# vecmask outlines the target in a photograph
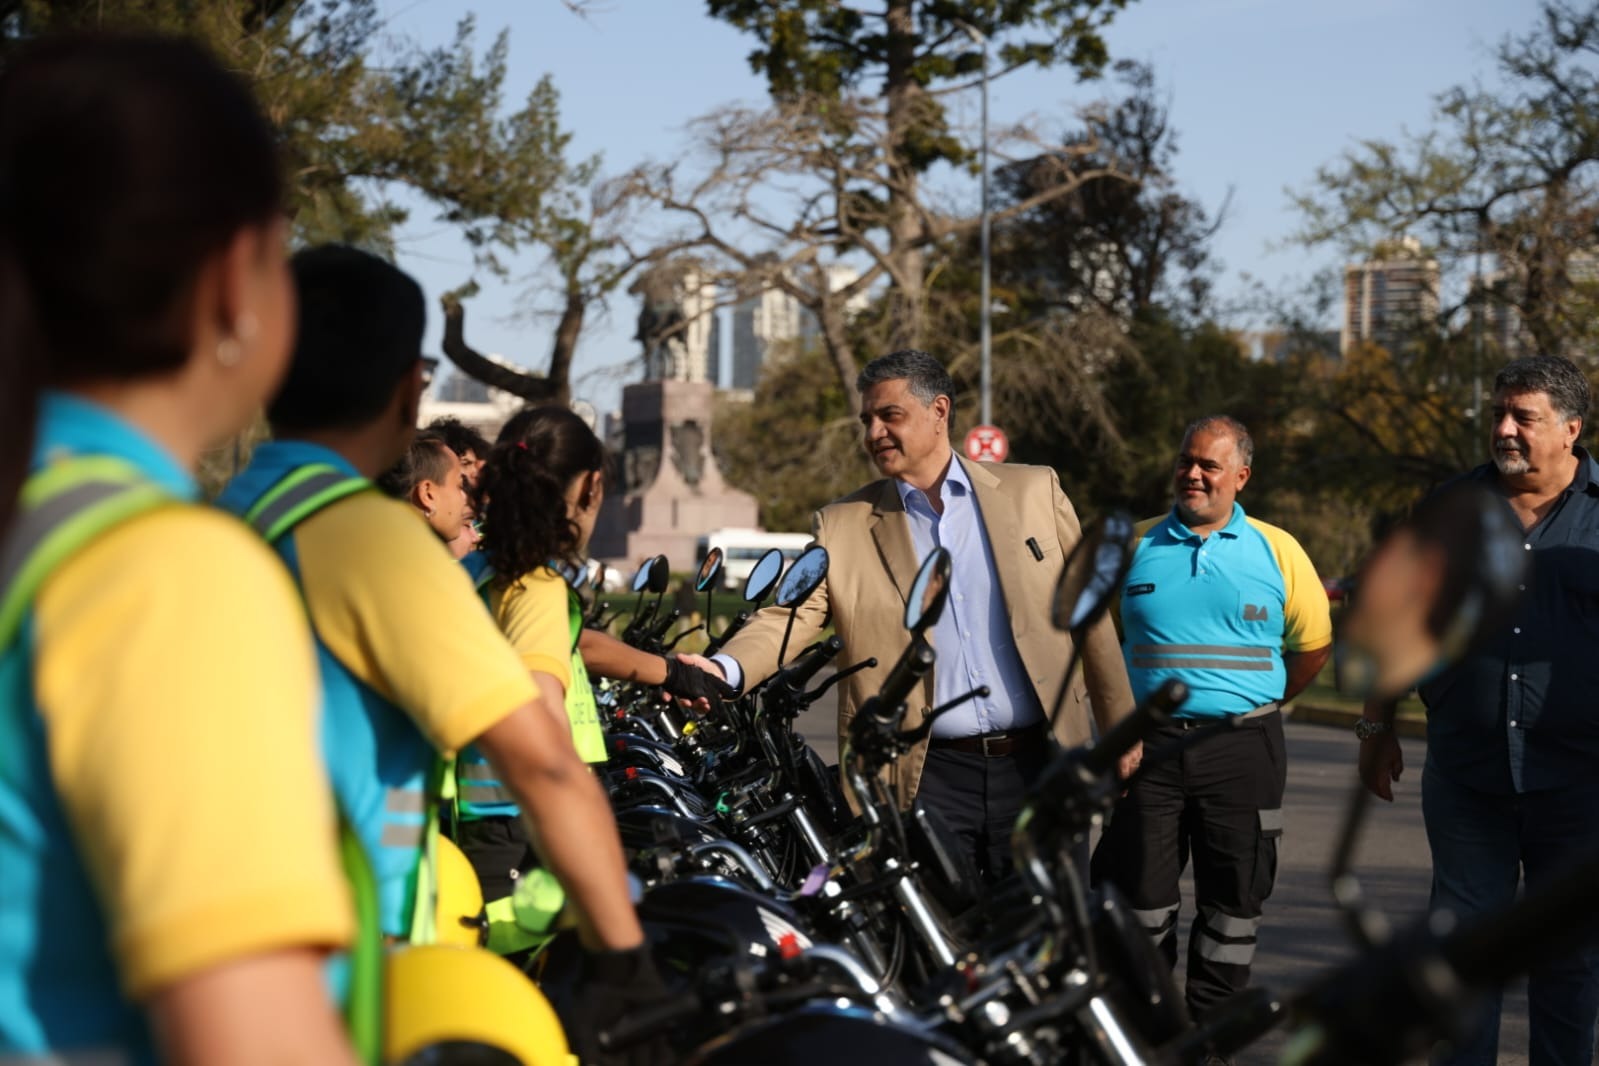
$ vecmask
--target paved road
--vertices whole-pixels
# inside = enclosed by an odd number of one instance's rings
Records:
[[[1254,975],[1257,982],[1279,990],[1293,990],[1351,956],[1353,950],[1329,896],[1326,872],[1354,779],[1355,737],[1337,728],[1290,723],[1287,732],[1290,767],[1286,806],[1288,825],[1281,852],[1277,887],[1268,909]],[[1431,865],[1419,807],[1419,774],[1426,746],[1420,741],[1404,741],[1406,769],[1395,805],[1374,804],[1359,847],[1357,869],[1369,898],[1397,923],[1407,923],[1425,911]],[[1526,1064],[1526,1022],[1524,994],[1519,988],[1506,995],[1500,1064]],[[836,761],[833,707],[817,706],[798,722],[829,763]],[[1282,1040],[1278,1037],[1264,1042],[1239,1059],[1241,1063],[1273,1063]],[[1184,925],[1192,919],[1192,885],[1184,883]]]

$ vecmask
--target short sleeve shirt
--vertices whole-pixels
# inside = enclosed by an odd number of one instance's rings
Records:
[[[1237,502],[1228,524],[1203,538],[1186,527],[1175,512],[1143,524],[1133,561],[1121,592],[1124,654],[1135,698],[1141,701],[1170,678],[1185,682],[1191,693],[1180,714],[1185,717],[1219,717],[1244,713],[1282,698],[1287,676],[1283,653],[1318,650],[1332,643],[1329,601],[1309,558],[1291,534],[1248,516]]]

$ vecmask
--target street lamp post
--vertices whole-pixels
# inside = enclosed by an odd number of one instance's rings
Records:
[[[990,242],[991,236],[989,190],[989,148],[988,125],[989,97],[989,37],[969,24],[959,21],[960,26],[972,40],[980,45],[982,54],[980,146],[981,192],[980,252],[981,263],[980,320],[980,367],[981,425],[992,425],[991,308],[991,269]]]

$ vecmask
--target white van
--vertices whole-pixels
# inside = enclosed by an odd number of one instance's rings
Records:
[[[809,533],[770,533],[754,529],[722,528],[698,538],[696,553],[696,567],[714,547],[721,547],[724,556],[722,583],[724,588],[741,592],[754,565],[769,549],[779,549],[787,561],[792,561],[813,541]]]

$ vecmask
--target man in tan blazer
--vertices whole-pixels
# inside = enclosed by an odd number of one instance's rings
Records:
[[[904,726],[916,727],[931,707],[986,683],[992,693],[936,720],[931,740],[918,745],[890,769],[890,779],[905,807],[920,793],[962,840],[985,877],[997,880],[1009,867],[1009,835],[1026,787],[1054,751],[1046,722],[1071,653],[1071,640],[1050,623],[1052,597],[1066,555],[1080,538],[1080,526],[1053,470],[1043,467],[970,463],[954,454],[948,435],[954,388],[942,366],[925,352],[901,351],[867,363],[858,379],[865,447],[884,478],[826,506],[813,517],[813,533],[830,554],[828,579],[797,611],[789,649],[802,649],[821,633],[829,617],[843,643],[840,666],[875,656],[880,665],[845,679],[838,695],[841,752],[852,716],[880,687],[910,639],[903,625],[906,598],[922,558],[937,544],[950,549],[954,562],[950,596],[943,618],[928,635],[939,659],[911,698]],[[1113,624],[1107,618],[1090,630],[1083,649],[1083,673],[1072,685],[1053,735],[1069,748],[1090,740],[1090,707],[1102,732],[1133,708],[1128,680]],[[761,611],[714,659],[733,685],[748,687],[774,673],[789,611],[774,606]],[[1123,762],[1124,777],[1136,764],[1136,751]]]

